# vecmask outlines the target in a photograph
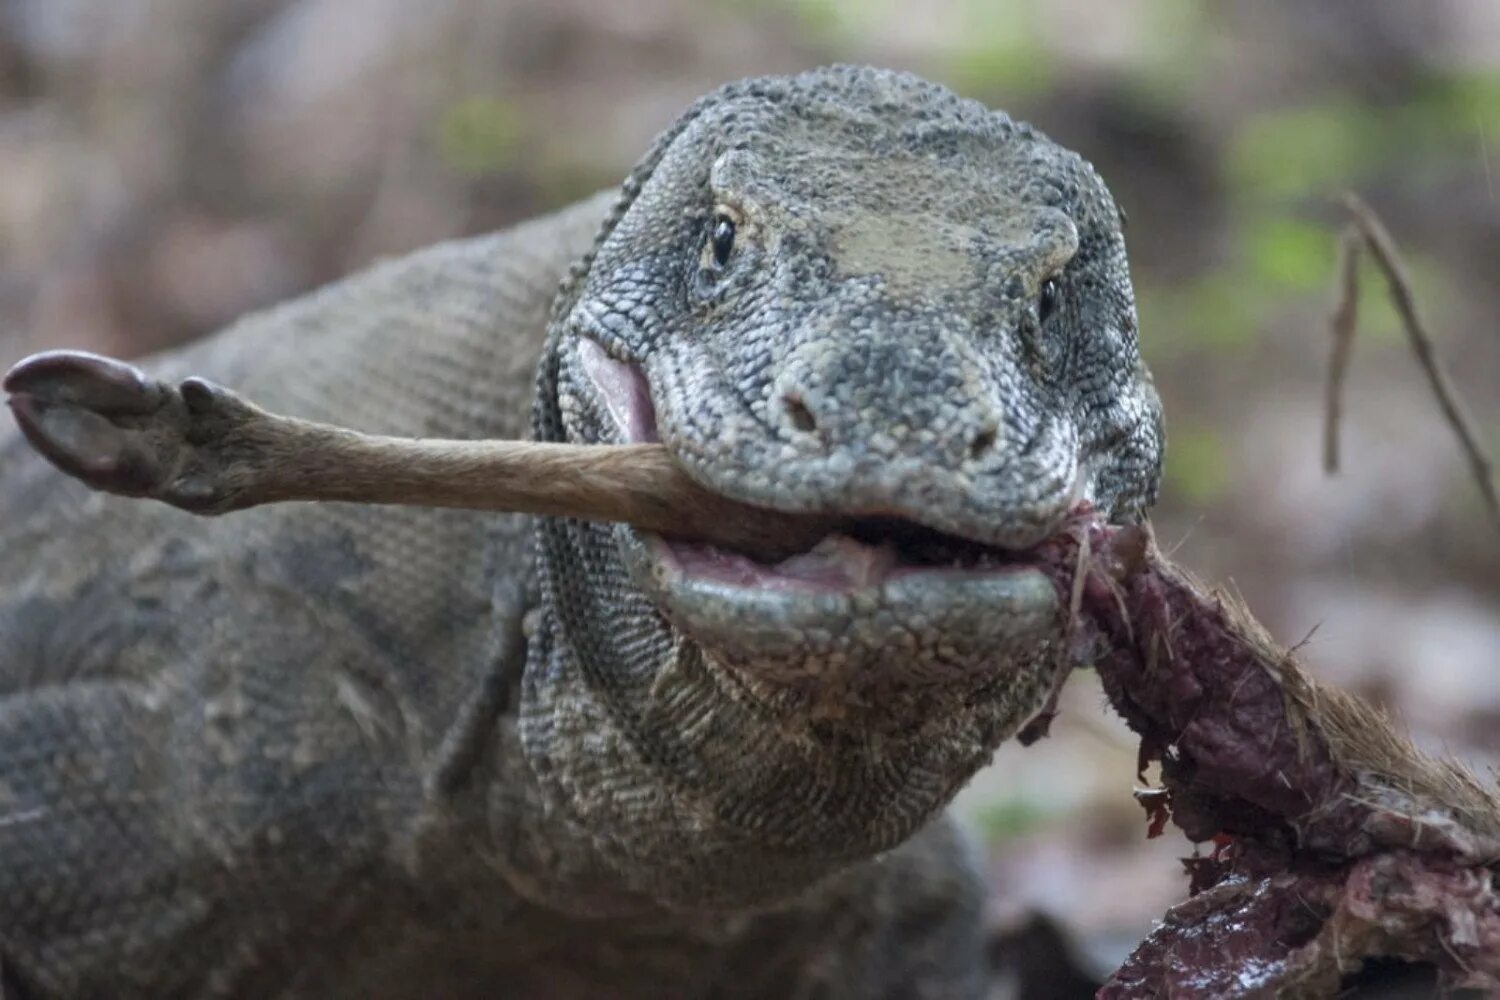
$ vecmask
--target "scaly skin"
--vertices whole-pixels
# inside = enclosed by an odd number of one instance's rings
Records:
[[[1052,535],[1080,501],[1130,521],[1154,499],[1162,444],[1157,402],[1140,358],[1117,209],[1091,167],[1034,131],[910,76],[844,68],[731,85],[697,103],[658,141],[611,204],[599,199],[503,235],[432,249],[264,315],[150,365],[152,398],[201,373],[274,410],[384,434],[518,438],[527,425],[540,440],[614,443],[658,436],[701,484],[739,500],[791,511],[861,515],[865,530],[774,568],[617,526],[516,516],[336,505],[260,509],[214,521],[86,493],[52,474],[13,436],[0,442],[0,923],[0,964],[12,989],[42,995],[981,996],[979,889],[967,854],[938,813],[962,784],[1041,705],[1060,667],[1058,595],[1022,550]],[[116,387],[81,378],[76,406],[127,425]],[[89,416],[75,439],[38,441],[54,455],[109,437]]]

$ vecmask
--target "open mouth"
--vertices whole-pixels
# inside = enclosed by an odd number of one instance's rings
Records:
[[[936,530],[899,516],[851,516],[809,550],[773,561],[705,542],[662,539],[652,535],[652,554],[679,572],[727,586],[806,592],[827,592],[879,586],[889,580],[924,573],[975,574],[1012,571],[1025,566],[1025,553],[999,548]],[[592,338],[580,337],[578,350],[583,369],[627,444],[659,441],[656,416],[645,377],[636,366],[612,358]]]
[[[805,551],[779,558],[732,550],[705,541],[669,538],[620,525],[617,531],[628,571],[664,614],[696,639],[730,655],[762,661],[835,662],[850,666],[888,656],[894,648],[952,664],[990,662],[998,655],[1034,644],[1055,629],[1058,601],[1055,589],[1032,552],[1004,549],[930,528],[905,517],[860,515],[841,520],[829,534]],[[583,373],[625,442],[658,441],[656,416],[646,379],[637,367],[609,357],[595,341],[579,336],[577,357]],[[924,651],[915,646],[930,635],[935,647]]]
[[[935,531],[907,520],[894,518],[851,518],[807,551],[773,562],[707,543],[662,539],[653,541],[653,553],[677,572],[724,586],[807,593],[827,593],[879,587],[890,581],[917,575],[941,574],[952,577],[1014,571],[1026,567],[1025,554],[1006,551]]]

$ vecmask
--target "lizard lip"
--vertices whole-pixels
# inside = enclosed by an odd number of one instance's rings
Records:
[[[619,525],[622,556],[633,579],[666,619],[701,646],[767,680],[800,683],[833,670],[869,678],[890,677],[892,668],[936,683],[988,673],[1042,647],[1056,632],[1060,603],[1056,589],[1039,561],[955,541],[952,561],[930,564],[908,539],[905,525],[853,524],[854,531],[900,528],[896,535],[863,540],[854,534],[832,533],[807,551],[772,564],[705,543],[670,540]],[[936,548],[949,539],[929,539]],[[899,665],[924,663],[922,670]]]

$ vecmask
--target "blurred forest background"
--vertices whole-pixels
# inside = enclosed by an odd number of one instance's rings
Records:
[[[1495,0],[1270,0],[1252,5],[1190,0],[172,0],[0,0],[0,369],[32,350],[73,345],[131,357],[183,341],[392,254],[513,222],[618,182],[652,136],[696,96],[731,78],[849,60],[911,69],[1028,120],[1096,162],[1127,212],[1144,346],[1168,410],[1169,460],[1157,531],[1182,563],[1237,588],[1283,643],[1299,643],[1318,675],[1384,702],[1430,747],[1463,756],[1487,772],[1500,757],[1500,539],[1485,523],[1477,494],[1373,274],[1367,275],[1346,411],[1344,473],[1328,479],[1319,466],[1321,391],[1342,188],[1357,188],[1385,217],[1412,263],[1417,293],[1490,448],[1500,446],[1500,10]],[[1085,961],[1113,964],[1185,888],[1180,836],[1147,841],[1142,811],[1131,799],[1136,749],[1086,673],[1073,680],[1052,738],[1029,750],[1007,745],[959,803],[988,854],[998,924],[1035,910],[1052,915],[1081,943]]]

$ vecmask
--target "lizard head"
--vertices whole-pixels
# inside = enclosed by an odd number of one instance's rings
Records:
[[[561,360],[565,435],[575,440],[661,440],[700,483],[735,499],[788,511],[848,515],[848,528],[812,552],[771,564],[709,546],[662,542],[627,532],[626,559],[670,619],[726,656],[783,674],[817,674],[819,657],[876,670],[915,635],[965,646],[964,663],[932,653],[959,674],[979,673],[1011,644],[1050,632],[1056,612],[1050,588],[1014,556],[1052,535],[1082,502],[1116,518],[1137,516],[1155,496],[1161,445],[1157,400],[1136,347],[1134,308],[1117,208],[1089,164],[1026,126],[908,76],[836,70],[735,88],[700,105],[665,144],[598,247],[567,317]]]
[[[631,176],[592,253],[563,286],[540,381],[536,431],[542,439],[613,442],[659,440],[702,485],[749,504],[844,518],[844,528],[807,552],[776,560],[609,527],[556,523],[543,529],[547,576],[579,664],[623,700],[624,681],[610,649],[651,650],[652,672],[630,714],[671,688],[667,674],[706,678],[813,732],[878,733],[888,740],[941,733],[964,763],[948,765],[959,781],[1041,704],[1058,660],[1059,598],[1032,556],[1084,504],[1115,520],[1137,518],[1155,497],[1163,442],[1157,398],[1137,349],[1134,305],[1117,206],[1091,166],[1029,127],[909,75],[843,67],[731,85],[690,108]],[[588,580],[566,568],[589,564]]]

